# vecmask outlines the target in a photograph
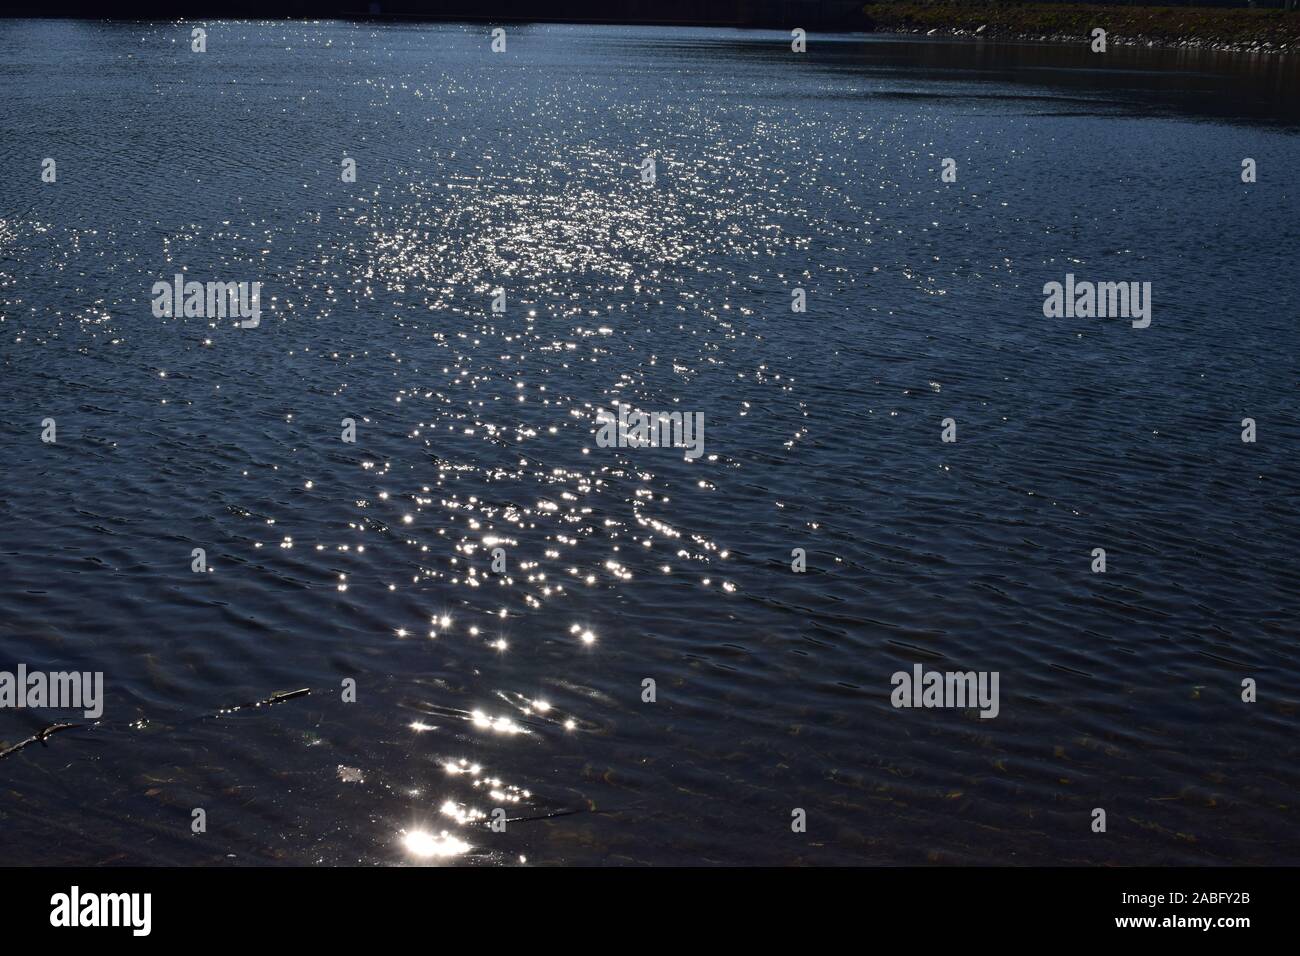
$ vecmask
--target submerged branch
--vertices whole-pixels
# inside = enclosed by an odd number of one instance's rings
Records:
[[[54,723],[28,738],[0,751],[1,760],[35,743],[43,743],[52,735],[64,730],[90,727],[100,725],[100,720],[92,723]],[[292,691],[275,693],[266,698],[253,702],[235,705],[202,715],[198,719],[215,717],[246,709],[273,705],[309,694],[311,688],[302,688]]]

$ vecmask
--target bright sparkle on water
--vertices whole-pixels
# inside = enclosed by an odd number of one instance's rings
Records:
[[[402,840],[405,849],[413,856],[420,858],[444,858],[457,856],[464,853],[470,849],[470,845],[444,830],[435,835],[423,830],[414,830],[405,833]]]

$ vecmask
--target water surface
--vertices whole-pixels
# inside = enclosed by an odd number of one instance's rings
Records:
[[[0,502],[0,667],[105,672],[104,721],[0,760],[0,860],[6,863],[495,864],[1296,863],[1297,381],[1300,219],[1293,173],[1300,139],[1296,59],[1118,49],[1102,60],[1070,47],[817,35],[798,57],[783,33],[588,26],[510,27],[506,54],[490,53],[486,26],[209,22],[206,54],[190,53],[188,23],[0,22],[0,420],[7,460]],[[705,413],[705,456],[595,445],[596,409],[616,403]],[[1000,714],[892,708],[890,675],[913,666],[1000,672]],[[152,316],[151,286],[179,271],[195,279],[265,283],[262,324]],[[1042,286],[1065,277],[1152,282],[1154,321],[1043,318]],[[11,744],[66,714],[4,710],[0,739]],[[313,693],[275,706],[204,715],[302,686]],[[503,834],[482,825],[494,807],[509,809]],[[58,183],[40,183],[41,158],[57,159]],[[191,572],[191,549],[205,548],[211,573]],[[1240,182],[1242,158],[1257,160],[1259,182]],[[491,573],[492,548],[506,549],[508,574]],[[39,441],[43,418],[57,420],[57,444]],[[1095,547],[1107,549],[1107,574],[1089,572]],[[1094,807],[1108,810],[1107,834],[1090,831]],[[957,160],[957,183],[940,182],[942,158]],[[1245,677],[1259,681],[1259,702],[1240,701]],[[1240,441],[1242,418],[1257,420],[1258,442]],[[790,571],[793,548],[807,549],[807,573]],[[807,811],[808,833],[791,832],[792,809]],[[343,157],[357,160],[357,182],[340,181]],[[791,312],[792,289],[807,290],[807,313]]]

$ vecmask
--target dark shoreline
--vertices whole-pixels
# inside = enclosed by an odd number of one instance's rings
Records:
[[[865,4],[850,0],[816,0],[807,4],[769,0],[739,7],[716,0],[664,0],[632,6],[621,16],[610,16],[608,7],[585,0],[569,0],[541,5],[514,0],[474,3],[464,0],[435,3],[352,0],[323,4],[289,0],[256,3],[249,0],[213,0],[197,3],[139,2],[109,6],[54,0],[40,5],[0,4],[0,18],[82,18],[94,20],[297,19],[340,19],[381,22],[577,23],[789,30],[799,26],[811,32],[845,32],[966,38],[988,40],[1089,44],[1094,27],[1106,29],[1108,46],[1198,49],[1266,54],[1300,54],[1300,11],[1214,7],[1177,7],[1060,3],[996,3],[989,0],[888,0]]]
[[[1140,46],[1275,54],[1300,53],[1300,12],[1277,9],[1093,5],[1085,4],[997,4],[982,0],[888,1],[867,6],[876,31],[907,35],[946,36],[1002,40],[1089,44],[1094,27],[1106,30],[1107,46]]]

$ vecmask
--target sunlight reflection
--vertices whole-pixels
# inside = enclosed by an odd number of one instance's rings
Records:
[[[470,845],[445,831],[435,836],[423,830],[416,830],[403,833],[403,844],[406,850],[414,856],[422,858],[438,857],[445,858],[462,854],[470,849]]]

